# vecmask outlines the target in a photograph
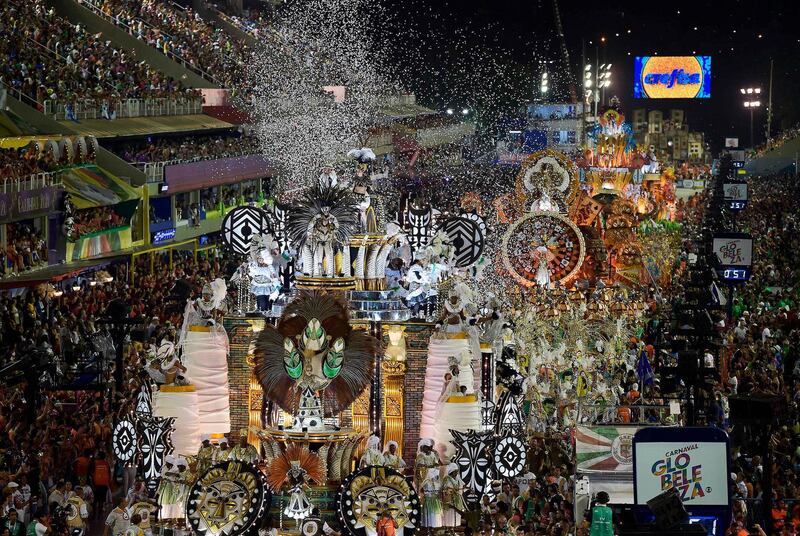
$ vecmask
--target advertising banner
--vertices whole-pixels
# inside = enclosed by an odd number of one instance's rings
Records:
[[[669,489],[675,488],[685,506],[725,506],[729,504],[728,489],[727,446],[725,442],[670,441],[672,442],[638,442],[634,443],[635,455],[635,479],[636,503],[640,505]]]
[[[634,98],[641,99],[645,98],[678,99],[711,98],[711,56],[640,56],[635,58],[634,71]]]
[[[577,473],[624,473],[629,474],[633,472],[633,437],[639,428],[635,426],[578,426],[576,436],[576,453],[578,465]]]
[[[54,212],[57,208],[63,189],[56,187],[44,187],[31,190],[26,190],[7,193],[0,193],[0,222],[8,222],[42,216]]]
[[[735,234],[731,233],[727,236],[723,235],[716,235],[713,239],[713,250],[719,260],[720,264],[724,266],[752,266],[752,237],[744,234]]]
[[[243,156],[171,165],[164,168],[165,182],[169,185],[169,193],[177,193],[250,179],[264,178],[273,172],[264,155],[247,155]]]

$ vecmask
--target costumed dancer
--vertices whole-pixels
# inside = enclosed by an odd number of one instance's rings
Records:
[[[285,263],[285,259],[280,255],[280,246],[273,236],[266,234],[251,238],[251,247],[248,262],[244,265],[250,284],[249,292],[256,297],[258,311],[265,311],[269,309],[271,302],[278,298],[282,287],[282,283],[279,272],[280,264]]]
[[[362,468],[370,466],[381,466],[385,465],[385,459],[379,448],[380,446],[380,438],[375,435],[371,435],[367,441],[367,447],[360,460],[359,467]]]
[[[421,489],[421,486],[427,475],[429,470],[434,468],[438,471],[441,464],[438,455],[433,451],[434,443],[433,439],[427,438],[421,439],[418,446],[419,450],[415,460],[415,483],[418,489]]]
[[[248,430],[245,428],[241,428],[239,436],[239,444],[231,449],[228,459],[252,464],[256,464],[260,459],[259,451],[252,445],[248,443]]]
[[[198,476],[203,474],[212,466],[215,451],[215,447],[210,442],[210,435],[202,435],[202,443],[197,455],[197,466]]]
[[[445,527],[456,527],[460,525],[461,521],[461,514],[466,512],[466,505],[463,496],[464,486],[459,474],[458,464],[452,462],[446,466],[445,473],[441,480],[442,498],[442,509],[443,507],[442,522]]]
[[[429,468],[421,486],[422,506],[421,526],[431,529],[443,526],[441,493],[442,489],[439,468]]]
[[[305,490],[309,488],[309,482],[322,483],[324,468],[320,459],[316,454],[309,451],[307,447],[296,445],[291,445],[279,456],[274,459],[269,466],[267,479],[272,489],[279,490],[287,485],[289,493],[289,500],[283,511],[284,515],[296,520],[301,520],[311,515],[313,506],[306,494]]]
[[[165,459],[160,481],[156,491],[156,495],[159,506],[161,507],[160,514],[161,519],[168,520],[172,520],[177,519],[180,515],[179,493],[178,482],[180,475],[178,467],[178,457],[169,454]]]
[[[213,281],[204,285],[200,297],[189,301],[186,306],[180,341],[184,341],[187,331],[190,326],[197,326],[212,327],[213,330],[220,330],[224,331],[220,321],[226,311],[225,300],[227,292],[227,287],[223,279],[218,278]]]
[[[392,440],[387,443],[386,449],[383,453],[384,465],[403,473],[406,466],[405,461],[397,454],[398,444],[396,441]]]
[[[284,514],[293,519],[302,519],[310,515],[312,511],[312,506],[305,492],[308,487],[307,482],[307,473],[300,465],[300,461],[293,459],[288,475],[290,486],[290,497],[287,505],[284,509]]]
[[[228,460],[231,453],[231,451],[228,447],[228,439],[224,437],[219,440],[218,446],[215,450],[213,454],[213,464],[221,463]]]

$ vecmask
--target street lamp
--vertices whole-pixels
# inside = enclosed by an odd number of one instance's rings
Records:
[[[461,112],[463,116],[464,114],[465,116],[469,114],[469,109],[467,108],[463,108]]]
[[[451,108],[447,108],[446,111],[447,115],[452,115],[454,114],[454,110]]]
[[[754,115],[755,109],[761,107],[761,102],[758,97],[761,92],[761,88],[757,87],[750,87],[746,88],[740,88],[740,93],[745,96],[746,100],[742,101],[745,108],[749,109],[750,115],[750,145],[752,149],[754,146]]]

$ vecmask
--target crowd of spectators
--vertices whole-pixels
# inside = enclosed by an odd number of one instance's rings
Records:
[[[59,163],[53,157],[52,152],[46,152],[43,154],[31,147],[18,149],[12,148],[0,148],[0,177],[5,179],[12,178],[25,178],[38,173],[49,172],[59,167]]]
[[[6,223],[7,243],[5,248],[0,248],[0,278],[16,274],[47,265],[47,246],[40,232],[29,225],[18,223]]]
[[[752,279],[747,284],[737,289],[733,310],[734,319],[725,332],[725,363],[723,378],[727,392],[744,396],[775,397],[782,401],[786,410],[781,419],[781,424],[773,429],[766,448],[758,434],[763,428],[734,427],[733,434],[735,448],[733,453],[736,521],[747,530],[756,523],[765,528],[765,521],[771,521],[774,534],[797,534],[800,529],[800,384],[800,273],[797,268],[800,261],[800,254],[795,246],[800,228],[800,217],[794,201],[800,193],[800,185],[793,175],[756,178],[749,181],[749,204],[736,220],[740,229],[754,236]],[[768,447],[772,458],[772,502],[764,493],[765,461],[762,454]]]
[[[95,207],[93,208],[80,210],[76,211],[68,238],[73,241],[83,236],[93,233],[121,226],[125,223],[124,218],[120,215],[111,207]]]
[[[64,391],[58,386],[40,393],[36,399],[32,399],[25,381],[15,384],[7,378],[0,387],[0,489],[3,493],[0,508],[0,528],[19,522],[26,525],[35,518],[50,528],[52,534],[65,534],[63,506],[78,492],[87,505],[87,525],[94,519],[103,520],[110,507],[112,496],[124,496],[134,483],[122,478],[124,468],[114,460],[110,438],[115,417],[131,410],[130,393],[135,392],[142,374],[140,344],[127,342],[125,346],[125,385],[122,392],[110,393],[113,367],[107,368],[101,385],[108,386],[102,391]],[[80,290],[54,294],[44,285],[26,292],[0,295],[0,364],[6,365],[35,351],[48,352],[54,361],[64,360],[63,367],[77,366],[74,356],[85,351],[92,338],[106,328],[98,320],[113,300],[120,299],[131,305],[130,318],[142,318],[142,340],[153,341],[165,336],[174,338],[175,327],[182,325],[180,312],[167,310],[170,288],[178,278],[187,280],[198,294],[203,283],[221,274],[222,268],[219,262],[176,253],[172,270],[167,259],[158,257],[151,273],[149,259],[138,258],[136,286],[129,285],[126,266],[120,265],[113,281],[80,285]]]
[[[257,38],[271,37],[274,31],[269,13],[262,8],[247,7],[240,15],[224,3],[220,5],[214,5],[221,17],[239,29]]]
[[[793,140],[800,137],[800,123],[784,130],[774,137],[769,139],[759,146],[752,150],[748,151],[747,155],[748,161],[762,156],[771,151],[779,148],[789,141]]]
[[[82,0],[97,8],[116,24],[125,28],[130,34],[152,46],[169,56],[174,56],[201,71],[209,78],[216,80],[228,88],[235,88],[248,61],[249,51],[246,43],[239,41],[228,35],[222,30],[203,20],[200,15],[190,8],[184,8],[172,2],[163,2],[159,0]]]
[[[174,138],[163,138],[153,141],[140,141],[128,143],[117,151],[118,156],[129,162],[138,163],[178,161],[193,161],[235,157],[250,154],[254,154],[260,151],[258,139],[250,136],[236,136],[198,136]]]
[[[0,148],[0,178],[7,179],[23,179],[39,173],[51,172],[72,164],[81,164],[94,162],[95,158],[93,153],[86,155],[74,155],[70,161],[65,151],[57,160],[52,150],[48,149],[41,151],[34,144],[30,144],[26,147],[18,148]]]
[[[0,68],[0,81],[41,105],[47,100],[57,101],[71,107],[78,103],[103,109],[104,116],[112,117],[115,100],[126,98],[180,98],[196,96],[196,91],[183,88],[182,83],[152,69],[144,62],[137,61],[133,51],[117,48],[101,34],[91,34],[82,26],[59,16],[41,0],[25,2],[10,0],[0,5],[0,55],[7,59]]]

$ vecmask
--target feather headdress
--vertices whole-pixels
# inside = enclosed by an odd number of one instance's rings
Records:
[[[319,457],[305,446],[292,444],[269,464],[267,478],[267,482],[274,491],[279,491],[283,485],[288,479],[293,470],[297,471],[298,467],[304,472],[306,480],[312,480],[318,484],[323,484],[325,480],[323,463]]]
[[[299,199],[290,209],[286,226],[288,236],[292,244],[299,248],[303,246],[307,240],[309,227],[314,218],[321,215],[326,211],[337,220],[336,241],[341,244],[345,244],[359,224],[360,218],[357,203],[349,189],[336,185],[316,184],[305,189]]]
[[[350,405],[370,383],[373,375],[375,359],[381,347],[378,340],[362,331],[353,330],[349,323],[349,315],[347,306],[343,299],[329,293],[303,292],[288,304],[276,327],[267,324],[255,342],[255,372],[262,386],[265,395],[290,414],[297,410],[301,392],[302,374],[308,374],[310,364],[305,363],[305,357],[296,353],[290,356],[292,366],[304,370],[293,379],[287,372],[287,350],[286,341],[304,337],[308,326],[312,325],[312,320],[318,320],[320,330],[328,340],[336,342],[330,346],[336,352],[340,351],[336,344],[340,339],[344,344],[340,355],[335,356],[336,371],[329,383],[322,390],[321,397],[323,401],[326,416],[335,415]]]

